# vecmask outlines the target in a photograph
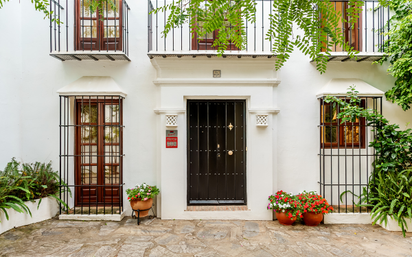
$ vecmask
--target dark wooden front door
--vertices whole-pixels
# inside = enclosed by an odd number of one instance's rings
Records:
[[[188,205],[204,204],[217,205],[221,204],[225,205],[230,204],[246,204],[246,139],[245,100],[189,100],[187,108],[188,112],[188,160],[187,168],[188,186]]]

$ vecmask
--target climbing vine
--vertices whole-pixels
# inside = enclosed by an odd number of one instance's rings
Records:
[[[404,0],[393,0],[385,2],[394,12],[394,14],[389,21],[390,30],[385,35],[389,37],[384,43],[381,50],[385,52],[385,57],[378,62],[382,65],[385,61],[389,61],[390,65],[388,72],[396,78],[395,85],[385,93],[386,98],[390,101],[399,105],[405,110],[410,109],[412,102],[412,1]]]

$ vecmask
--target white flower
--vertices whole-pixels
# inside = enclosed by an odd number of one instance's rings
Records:
[[[144,192],[143,188],[142,190],[141,188],[140,192]]]

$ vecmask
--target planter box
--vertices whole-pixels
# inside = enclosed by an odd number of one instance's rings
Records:
[[[2,210],[0,213],[0,234],[5,232],[16,227],[24,226],[30,224],[35,223],[49,219],[53,217],[58,213],[59,209],[59,205],[55,199],[50,197],[42,198],[42,201],[38,210],[37,207],[39,200],[39,198],[33,202],[28,201],[24,203],[29,207],[32,214],[32,218],[29,214],[16,212],[15,210],[11,209],[7,209],[9,220],[7,220],[4,212]]]
[[[402,231],[401,227],[399,226],[398,225],[397,221],[391,218],[393,217],[389,216],[388,216],[387,220],[387,224],[385,227],[385,222],[381,223],[383,224],[378,224],[381,226],[385,229],[389,231]],[[412,220],[406,218],[406,220],[408,228],[406,231],[408,232],[412,232]]]

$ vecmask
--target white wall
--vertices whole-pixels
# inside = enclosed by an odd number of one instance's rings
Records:
[[[147,1],[129,1],[130,9],[129,16],[130,56],[131,62],[89,61],[72,61],[62,62],[49,56],[49,20],[43,20],[43,14],[35,11],[30,1],[10,1],[0,11],[0,35],[8,35],[6,40],[0,40],[0,86],[2,94],[0,101],[0,116],[2,123],[0,130],[0,170],[13,156],[27,162],[52,160],[57,171],[59,160],[59,115],[57,90],[83,76],[110,76],[129,94],[124,101],[124,180],[127,188],[143,182],[160,185],[162,192],[162,217],[167,218],[224,218],[271,219],[271,213],[266,211],[266,196],[280,189],[296,193],[302,190],[318,190],[319,170],[318,143],[319,103],[315,96],[317,91],[331,79],[345,77],[361,79],[382,90],[387,90],[393,85],[394,79],[387,75],[386,67],[364,62],[329,63],[327,72],[321,76],[307,57],[296,51],[278,74],[274,70],[274,59],[215,59],[180,59],[176,58],[156,59],[163,67],[156,69],[147,56]],[[185,100],[193,97],[206,98],[235,98],[246,99],[249,108],[264,109],[265,113],[275,108],[281,109],[279,114],[270,114],[269,127],[260,129],[253,125],[256,113],[248,112],[248,168],[247,172],[248,206],[251,210],[242,215],[238,213],[221,215],[212,213],[188,214],[184,211],[186,202],[185,133]],[[153,111],[160,108],[179,109],[179,149],[164,149],[164,116],[168,111],[157,114]],[[403,125],[412,120],[412,111],[404,112],[397,106],[385,101],[382,112],[392,121]],[[211,82],[213,69],[222,69],[222,80],[233,80],[218,84]],[[204,83],[190,82],[168,83],[160,79],[204,79]],[[255,79],[270,81],[281,78],[281,83],[276,87]],[[178,176],[170,178],[165,167],[171,163],[175,164],[170,172]],[[176,184],[180,185],[176,193],[168,195]],[[171,196],[177,201],[176,207],[169,201]],[[233,79],[248,81],[234,84]],[[124,205],[129,208],[127,200]]]

